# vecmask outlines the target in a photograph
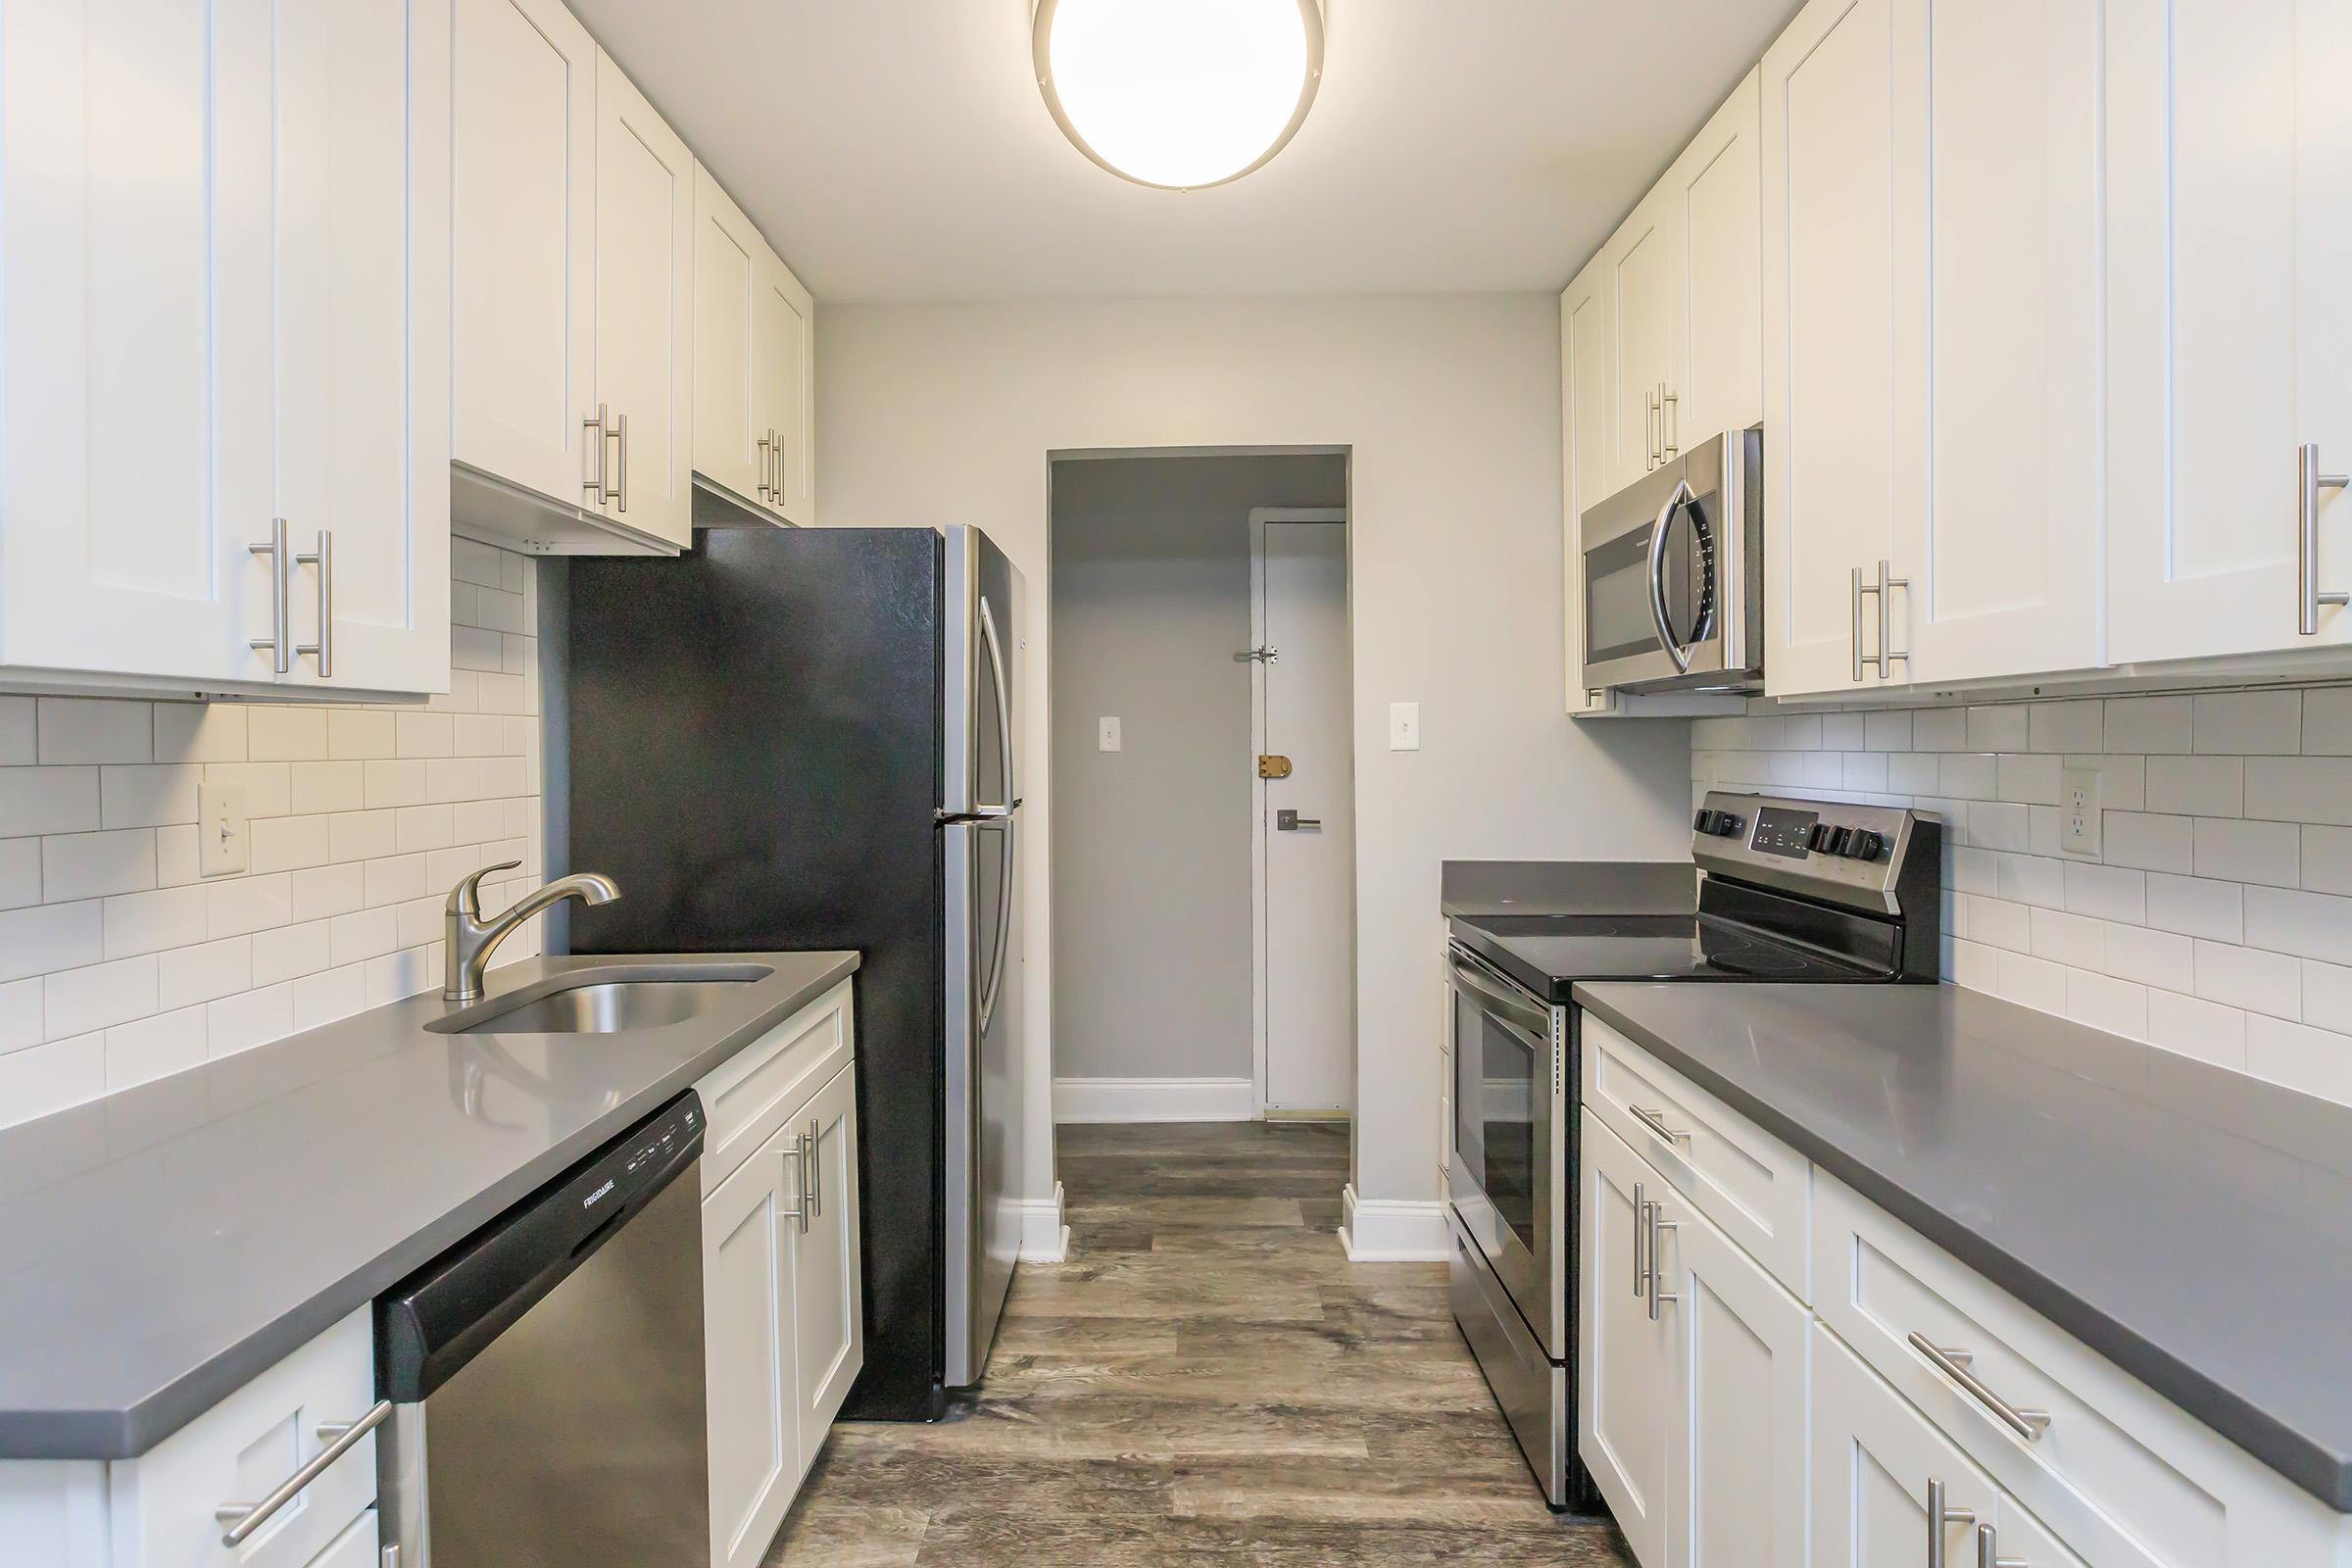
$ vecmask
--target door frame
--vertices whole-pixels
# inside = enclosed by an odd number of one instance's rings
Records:
[[[1252,1120],[1264,1121],[1267,1110],[1268,1060],[1267,781],[1256,776],[1255,759],[1266,751],[1266,662],[1250,660],[1251,751],[1250,760],[1252,805],[1251,847],[1251,979]],[[1265,531],[1268,523],[1336,523],[1342,526],[1347,572],[1344,578],[1349,628],[1348,656],[1352,668],[1352,542],[1348,508],[1253,508],[1249,511],[1250,582],[1250,649],[1265,647]],[[1351,681],[1350,710],[1348,715],[1349,789],[1353,790],[1354,723]],[[1351,969],[1355,956],[1353,896],[1348,910]],[[1351,987],[1349,998],[1351,1056],[1353,1053],[1355,998]],[[1356,860],[1352,842],[1348,860],[1351,888]],[[1352,1118],[1353,1105],[1341,1108],[1343,1114]]]

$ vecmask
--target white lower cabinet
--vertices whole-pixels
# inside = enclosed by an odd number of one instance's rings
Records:
[[[1809,1315],[1804,1307],[1588,1109],[1583,1120],[1580,1448],[1638,1560],[1651,1568],[1801,1568],[1805,1560],[1805,1434]]]
[[[845,985],[726,1064],[702,1085],[707,1104],[724,1099],[712,1082],[723,1077],[736,1084],[789,1081],[774,1129],[747,1154],[739,1142],[717,1139],[710,1158],[740,1160],[732,1170],[707,1170],[703,1210],[712,1568],[751,1568],[762,1559],[863,1362],[854,1063],[849,1059],[849,992]]]
[[[2012,1561],[2030,1568],[2073,1568],[2081,1563],[1886,1382],[1870,1370],[1825,1327],[1816,1327],[1812,1449],[1815,1568],[1874,1568],[1924,1561],[1936,1568]],[[1991,1530],[1989,1548],[1981,1533]]]

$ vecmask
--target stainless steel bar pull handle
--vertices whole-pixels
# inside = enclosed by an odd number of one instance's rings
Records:
[[[1877,591],[1865,585],[1860,566],[1854,566],[1850,574],[1851,610],[1852,683],[1857,684],[1863,682],[1865,665],[1879,664],[1883,669],[1883,662],[1879,656],[1866,656],[1863,651],[1864,617],[1862,602],[1865,595]]]
[[[2033,1568],[2025,1559],[2000,1556],[1997,1549],[1997,1533],[1991,1524],[1980,1524],[1976,1531],[1978,1568]]]
[[[1645,1296],[1647,1285],[1647,1266],[1644,1250],[1645,1234],[1647,1228],[1649,1205],[1644,1197],[1644,1184],[1635,1183],[1633,1195],[1634,1221],[1633,1232],[1633,1252],[1634,1296],[1638,1300]]]
[[[798,1182],[798,1192],[794,1205],[784,1211],[786,1217],[796,1221],[803,1235],[809,1231],[811,1215],[809,1165],[807,1141],[797,1136],[786,1140],[782,1155],[791,1165]]]
[[[618,456],[617,466],[617,482],[606,490],[606,499],[613,501],[617,504],[617,511],[625,514],[627,509],[628,483],[628,415],[624,412],[617,416],[616,425],[610,435],[617,444]]]
[[[808,1168],[808,1193],[810,1206],[815,1214],[821,1215],[823,1211],[821,1166],[821,1120],[812,1117],[803,1142]]]
[[[1951,1525],[1974,1525],[1977,1521],[1973,1509],[1947,1507],[1945,1483],[1936,1477],[1927,1482],[1928,1568],[1946,1568],[1945,1535]]]
[[[272,673],[282,676],[291,670],[292,653],[287,625],[290,561],[287,542],[287,524],[283,517],[272,518],[270,543],[249,545],[249,553],[254,556],[270,558],[271,633],[268,639],[254,639],[248,644],[252,649],[270,654]]]
[[[1935,1367],[1980,1402],[2018,1437],[2030,1443],[2037,1440],[2053,1423],[2048,1410],[2016,1407],[2001,1398],[1972,1372],[1973,1351],[1936,1346],[1916,1330],[1907,1335],[1908,1343]]]
[[[2352,602],[2352,593],[2319,591],[2318,519],[2321,490],[2342,490],[2352,483],[2352,476],[2321,472],[2319,447],[2314,443],[2298,447],[2297,473],[2298,541],[2297,546],[2299,635],[2316,636],[2321,606],[2342,607]]]
[[[236,1548],[393,1412],[390,1400],[379,1400],[355,1422],[321,1425],[321,1439],[331,1430],[337,1434],[318,1452],[259,1502],[232,1502],[220,1504],[216,1510],[216,1520],[226,1528],[220,1539],[222,1547]]]
[[[582,418],[585,475],[582,482],[587,505],[592,508],[601,507],[606,497],[606,440],[607,407],[600,403],[594,416]]]
[[[1882,558],[1878,564],[1878,596],[1880,630],[1879,675],[1882,680],[1890,678],[1892,662],[1899,660],[1908,664],[1910,657],[1907,651],[1892,649],[1891,644],[1891,589],[1901,588],[1909,595],[1910,580],[1890,576],[1890,562]]]
[[[1661,437],[1659,433],[1659,425],[1661,421],[1661,410],[1655,390],[1645,391],[1645,431],[1644,436],[1646,448],[1645,471],[1656,468],[1660,460]]]
[[[1648,1280],[1649,1318],[1654,1322],[1660,1319],[1662,1305],[1680,1301],[1679,1294],[1663,1291],[1660,1232],[1671,1232],[1678,1229],[1677,1223],[1662,1220],[1662,1202],[1653,1200],[1649,1204]]]
[[[1663,1110],[1630,1105],[1628,1110],[1652,1133],[1670,1145],[1680,1146],[1690,1144],[1691,1134],[1688,1131],[1671,1129],[1665,1122]]]
[[[768,499],[772,493],[769,481],[770,467],[770,447],[771,433],[760,437],[757,443],[759,455],[759,475],[757,491],[761,499]]]
[[[1679,395],[1669,391],[1663,381],[1660,385],[1660,401],[1661,405],[1660,427],[1662,450],[1661,461],[1679,455]]]
[[[297,554],[293,559],[297,564],[316,565],[318,576],[318,642],[298,645],[292,651],[298,656],[311,656],[316,659],[318,674],[322,679],[332,678],[333,568],[331,531],[321,529],[317,536],[315,552]]]

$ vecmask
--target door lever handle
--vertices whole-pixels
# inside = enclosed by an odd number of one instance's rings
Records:
[[[1302,830],[1320,830],[1323,825],[1321,818],[1302,817],[1298,810],[1289,808],[1278,808],[1276,814],[1276,831],[1289,832]]]

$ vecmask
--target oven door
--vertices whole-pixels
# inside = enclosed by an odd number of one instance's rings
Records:
[[[1752,559],[1745,536],[1744,447],[1719,435],[1583,514],[1579,526],[1584,571],[1583,656],[1587,685],[1638,690],[1719,684],[1743,672],[1737,667],[1746,652],[1745,568]]]
[[[1564,1014],[1457,945],[1447,951],[1452,1008],[1453,1115],[1449,1163],[1451,1202],[1462,1225],[1550,1358],[1568,1356],[1564,1227],[1567,1216],[1564,1088]]]

